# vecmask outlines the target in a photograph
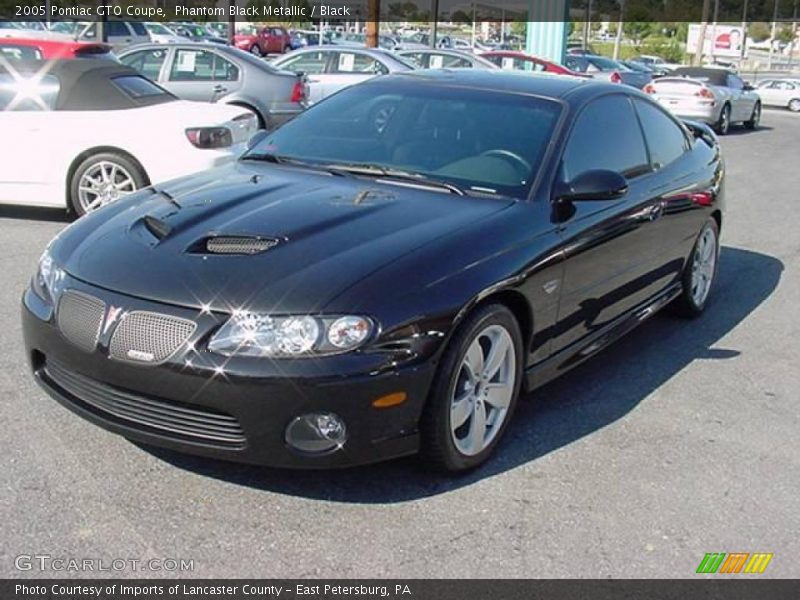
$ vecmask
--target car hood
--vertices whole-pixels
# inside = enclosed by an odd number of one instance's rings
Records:
[[[74,278],[120,293],[169,304],[228,311],[243,308],[270,312],[317,311],[342,291],[400,257],[514,204],[512,200],[465,197],[424,189],[380,183],[364,178],[332,176],[316,171],[246,162],[240,163],[159,185],[84,217],[63,232],[52,250],[56,261]],[[231,237],[271,248],[255,254],[218,254],[238,247],[229,244]],[[407,280],[397,285],[412,286]]]

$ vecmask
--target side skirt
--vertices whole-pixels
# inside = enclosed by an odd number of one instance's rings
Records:
[[[678,296],[681,290],[681,282],[677,281],[654,298],[623,315],[599,331],[581,340],[539,363],[527,368],[525,372],[524,389],[527,393],[542,386],[580,364],[620,338],[657,312]]]

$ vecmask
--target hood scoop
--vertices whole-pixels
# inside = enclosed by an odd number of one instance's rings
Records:
[[[220,235],[206,237],[195,244],[189,249],[189,253],[202,254],[227,255],[256,255],[267,251],[278,245],[282,240],[273,237],[238,235]]]

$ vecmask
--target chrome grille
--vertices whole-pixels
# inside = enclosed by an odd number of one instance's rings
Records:
[[[278,240],[269,238],[242,237],[228,236],[221,236],[219,237],[209,238],[206,243],[206,248],[209,253],[220,254],[242,254],[249,255],[256,254],[267,251],[278,244]]]
[[[188,341],[197,326],[193,321],[147,311],[136,311],[125,314],[113,334],[109,348],[109,354],[113,359],[144,363],[157,364],[166,360]]]
[[[147,397],[99,382],[69,369],[49,359],[43,368],[44,382],[67,393],[70,400],[80,402],[123,421],[128,425],[154,429],[169,433],[176,437],[231,446],[241,447],[246,440],[239,421],[233,416],[195,405],[190,405],[153,397]]]
[[[75,345],[87,352],[91,352],[95,349],[105,313],[105,303],[97,298],[71,290],[63,293],[59,301],[57,313],[57,325],[64,336]]]

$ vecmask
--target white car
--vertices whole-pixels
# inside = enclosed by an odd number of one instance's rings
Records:
[[[772,80],[765,80],[758,85],[756,92],[759,96],[763,105],[768,106],[775,106],[787,108],[793,112],[800,112],[800,79],[776,79]]]
[[[240,155],[257,127],[257,119],[252,112],[238,106],[182,101],[129,67],[107,61],[83,59],[46,62],[14,63],[0,60],[0,129],[3,133],[4,155],[0,165],[0,203],[69,208],[79,216],[140,188],[228,163]]]
[[[154,43],[160,43],[164,44],[175,43],[182,43],[186,42],[186,38],[178,35],[172,30],[163,24],[156,22],[143,23],[150,37],[150,41]]]
[[[752,87],[733,72],[725,69],[705,67],[681,67],[668,76],[656,79],[642,89],[679,118],[704,122],[714,127],[718,134],[723,135],[727,134],[732,124],[741,123],[749,129],[755,129],[759,126],[761,115],[761,101]]]
[[[306,74],[309,87],[310,102],[318,102],[324,98],[344,88],[383,74],[413,70],[414,66],[408,63],[404,59],[393,53],[379,48],[357,48],[335,44],[328,46],[313,46],[292,51],[272,61],[272,65],[283,70]]]

